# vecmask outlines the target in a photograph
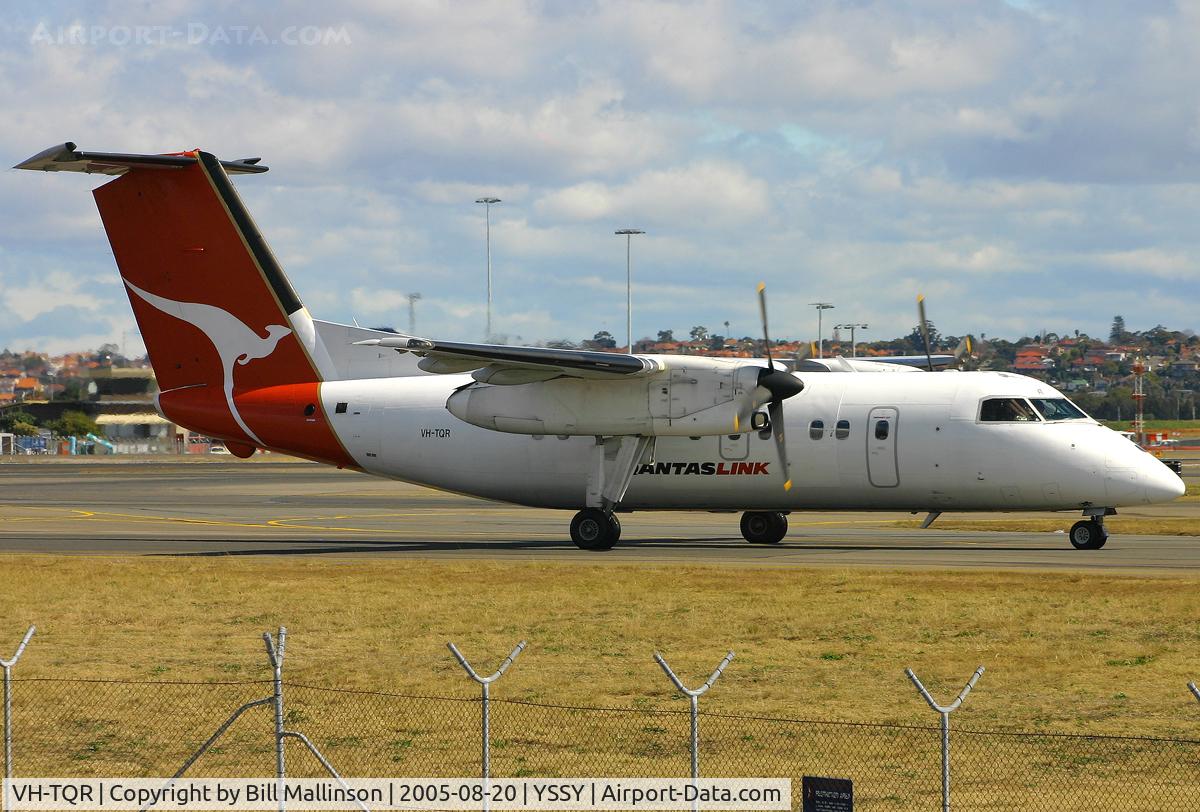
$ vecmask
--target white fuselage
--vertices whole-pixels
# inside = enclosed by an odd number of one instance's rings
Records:
[[[620,509],[739,510],[789,510],[814,509],[967,511],[980,510],[1076,510],[1095,506],[1114,507],[1169,500],[1183,493],[1182,481],[1164,465],[1119,434],[1089,419],[1006,423],[979,421],[980,403],[988,397],[1063,397],[1047,384],[1011,373],[945,373],[929,374],[798,373],[806,388],[785,402],[785,437],[794,487],[786,492],[771,437],[756,432],[704,437],[659,437],[638,466]],[[321,388],[324,409],[347,451],[365,472],[437,488],[528,506],[573,509],[583,507],[595,437],[509,434],[467,424],[448,412],[445,403],[455,389],[471,382],[470,375],[433,375],[326,382]]]

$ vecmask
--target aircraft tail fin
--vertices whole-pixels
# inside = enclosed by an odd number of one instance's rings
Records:
[[[229,180],[228,174],[266,172],[256,159],[223,162],[200,150],[166,155],[139,155],[83,152],[66,142],[19,164],[17,168],[118,175],[93,193],[160,388],[159,409],[179,424],[222,438],[250,453],[255,446],[292,448],[301,426],[291,426],[293,417],[310,423],[321,417],[318,386],[334,369],[314,324]],[[336,443],[321,442],[304,451],[309,456],[336,457]]]

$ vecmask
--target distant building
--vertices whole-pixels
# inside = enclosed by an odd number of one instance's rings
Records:
[[[1193,358],[1184,360],[1175,360],[1170,363],[1168,369],[1168,376],[1175,378],[1182,378],[1200,374],[1200,360]]]
[[[1054,367],[1055,361],[1049,354],[1049,348],[1041,345],[1019,348],[1011,368],[1023,374],[1043,374],[1049,369]]]

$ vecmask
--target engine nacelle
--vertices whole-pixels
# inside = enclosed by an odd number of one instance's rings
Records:
[[[585,435],[706,436],[748,431],[748,425],[735,428],[739,409],[744,408],[746,397],[769,395],[758,388],[758,377],[763,367],[724,359],[700,358],[670,358],[670,367],[647,376],[600,380],[569,377],[516,385],[473,384],[454,393],[447,401],[447,409],[462,421],[491,430],[518,434]]]

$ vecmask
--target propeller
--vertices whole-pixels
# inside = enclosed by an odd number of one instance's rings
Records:
[[[924,299],[923,295],[918,294],[917,301],[918,306],[919,326],[923,341],[928,371],[934,371],[934,366],[932,361],[928,325],[925,312]],[[956,360],[961,362],[963,358],[972,354],[975,349],[975,341],[970,334],[964,336],[954,350],[953,355]]]
[[[975,351],[975,342],[970,334],[963,336],[953,353],[956,359],[961,361],[964,357],[969,356]]]
[[[770,425],[782,471],[785,478],[784,489],[789,491],[792,487],[784,437],[784,423],[782,401],[799,393],[804,389],[804,383],[785,369],[776,369],[772,355],[767,319],[765,285],[760,283],[757,289],[763,328],[767,366],[759,371],[755,389],[746,397],[734,419],[734,432],[740,432],[741,427],[755,410],[765,403],[768,407]]]
[[[931,351],[927,319],[925,314],[924,297],[922,294],[918,294],[917,299],[920,331],[922,335],[927,363],[927,368],[930,373],[934,371],[931,355]]]

